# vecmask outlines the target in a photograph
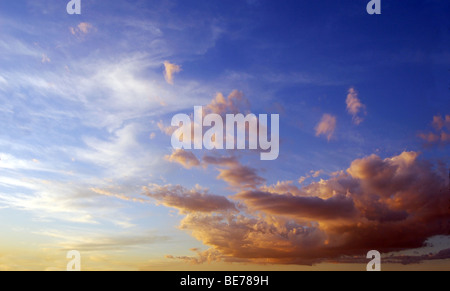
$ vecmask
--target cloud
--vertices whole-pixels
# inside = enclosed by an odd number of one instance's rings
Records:
[[[41,61],[43,64],[48,63],[52,62],[51,61],[51,60],[47,55],[43,54],[42,56],[42,60]]]
[[[264,183],[265,179],[259,176],[256,169],[243,165],[239,162],[237,158],[233,156],[227,157],[221,157],[209,156],[207,155],[203,157],[203,163],[206,165],[210,165],[219,166],[218,170],[220,173],[217,178],[226,182],[232,187],[241,189],[248,188],[255,188]]]
[[[445,118],[445,120],[442,116],[438,115],[433,117],[433,127],[438,131],[442,130],[444,127],[450,130],[450,115],[446,115]]]
[[[348,92],[347,98],[346,101],[347,107],[347,111],[353,116],[353,120],[354,124],[358,125],[362,123],[364,120],[361,116],[358,115],[362,114],[364,115],[366,114],[365,110],[367,106],[363,105],[358,97],[358,93],[357,92],[354,88],[350,88]]]
[[[441,115],[438,115],[433,117],[432,125],[435,131],[434,132],[428,131],[430,132],[423,132],[418,134],[418,137],[426,142],[426,146],[441,145],[446,145],[450,143],[450,115],[446,115],[444,119]]]
[[[249,106],[249,102],[245,97],[243,93],[237,90],[233,90],[226,98],[222,93],[217,93],[215,98],[211,100],[209,104],[203,107],[203,113],[204,115],[213,113],[218,114],[225,118],[225,114],[236,114],[244,112]],[[163,121],[159,121],[157,125],[161,132],[169,136],[173,134],[177,128],[172,126],[166,126]],[[194,127],[198,125],[193,122],[191,124],[192,132],[192,136],[194,136]],[[226,136],[224,136],[224,141],[226,141]]]
[[[167,61],[165,61],[164,64],[165,70],[164,74],[166,82],[169,84],[173,85],[174,83],[174,74],[181,72],[181,66],[174,64],[171,63]]]
[[[324,114],[321,120],[315,129],[316,129],[316,135],[317,137],[323,135],[327,137],[328,141],[330,141],[333,137],[336,127],[337,122],[336,117],[329,114]]]
[[[132,177],[141,177],[142,173],[147,172],[150,166],[158,161],[155,157],[140,141],[139,136],[142,130],[140,124],[130,123],[122,128],[113,131],[107,139],[101,139],[87,136],[82,139],[85,145],[83,148],[77,148],[73,149],[76,160],[90,163],[90,165],[98,168],[104,170],[109,177],[117,178]]]
[[[353,200],[343,195],[336,195],[328,199],[324,199],[316,197],[300,197],[289,194],[276,194],[259,191],[248,191],[239,193],[235,197],[236,199],[244,201],[249,208],[266,213],[276,215],[283,215],[301,219],[307,219],[323,221],[326,220],[334,220],[344,218],[348,219],[349,218],[355,217],[356,211]]]
[[[374,155],[353,161],[347,170],[337,173],[328,180],[322,180],[301,188],[294,186],[292,182],[279,182],[275,185],[242,191],[233,197],[240,209],[240,213],[226,213],[210,214],[191,212],[182,220],[180,228],[190,231],[194,237],[210,247],[209,253],[214,254],[214,260],[221,260],[229,262],[240,262],[311,265],[323,262],[345,262],[347,256],[360,256],[375,248],[383,253],[412,250],[423,246],[430,237],[450,234],[450,194],[448,187],[447,171],[436,167],[428,161],[419,159],[419,154],[415,152],[404,152],[400,155],[384,159]],[[430,259],[447,258],[447,251],[430,257]],[[415,256],[407,260],[427,260],[427,257]]]
[[[178,185],[174,186],[170,185],[161,186],[159,185],[153,184],[144,188],[144,195],[157,201],[158,204],[178,209],[182,213],[188,213],[192,212],[207,213],[219,212],[236,211],[235,205],[225,197],[211,194],[205,189],[203,189],[199,186],[190,190]]]
[[[215,113],[220,115],[227,114],[234,114],[243,113],[244,108],[249,106],[249,101],[245,98],[243,93],[237,90],[233,90],[226,98],[222,93],[217,93],[216,96],[206,108],[207,113]]]
[[[86,35],[93,31],[94,30],[94,26],[92,24],[85,22],[81,22],[83,23],[79,23],[77,27],[70,27],[69,29],[72,35]]]
[[[227,169],[219,169],[220,174],[217,178],[226,182],[233,188],[255,188],[265,182],[265,179],[261,177],[257,174],[257,170],[250,167],[245,166],[241,165],[236,165],[238,166],[233,166]]]
[[[89,235],[84,234],[65,233],[64,232],[52,230],[42,231],[38,234],[54,238],[60,241],[56,245],[65,250],[77,250],[81,252],[95,252],[112,250],[113,251],[121,250],[158,243],[159,242],[164,242],[169,240],[169,238],[165,236],[159,236],[149,232],[140,234],[132,234],[128,233],[120,234],[109,234],[89,233]]]
[[[209,165],[214,165],[218,166],[231,167],[237,166],[240,164],[237,158],[233,156],[229,157],[223,157],[209,156],[207,155],[202,158],[203,162]]]
[[[84,22],[83,22],[78,25],[78,29],[83,33],[86,34],[90,32],[93,28],[92,24]]]
[[[167,160],[174,163],[178,163],[180,164],[187,169],[192,169],[190,168],[201,166],[200,162],[195,155],[191,152],[186,151],[182,149],[177,149],[179,150],[174,150],[172,154],[169,156],[170,155],[165,156],[166,160]]]
[[[217,166],[219,173],[217,179],[227,182],[231,187],[240,189],[251,188],[255,188],[261,185],[265,182],[265,179],[259,176],[256,169],[242,165],[237,158],[232,156],[228,157],[221,157],[205,155],[201,161],[191,152],[182,149],[178,150],[174,150],[172,154],[165,157],[168,161],[180,164],[187,169],[198,167],[202,167],[206,168],[210,165]]]
[[[90,188],[90,190],[97,194],[105,196],[112,197],[123,200],[128,201],[144,203],[148,201],[145,200],[140,198],[131,197],[123,194],[112,193],[114,192],[112,192],[104,189],[94,188]]]

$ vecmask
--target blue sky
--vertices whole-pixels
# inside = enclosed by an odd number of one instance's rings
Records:
[[[367,15],[365,1],[270,1],[266,0],[194,1],[102,1],[82,0],[82,15],[67,15],[65,1],[28,1],[0,2],[0,97],[2,101],[0,141],[0,232],[0,269],[41,269],[64,268],[66,249],[78,248],[88,256],[87,269],[159,269],[194,268],[189,262],[201,263],[204,257],[214,258],[216,268],[237,269],[242,261],[257,269],[266,252],[255,252],[255,257],[245,258],[211,239],[202,219],[221,217],[219,228],[230,217],[243,224],[238,215],[223,211],[203,213],[196,208],[184,208],[173,201],[195,202],[204,205],[223,197],[236,204],[239,214],[274,228],[280,225],[317,228],[324,246],[333,245],[334,231],[317,217],[297,217],[287,210],[281,213],[255,199],[270,194],[315,197],[331,204],[333,195],[350,195],[349,189],[341,190],[350,176],[367,197],[385,190],[397,193],[383,202],[387,210],[415,217],[412,206],[400,206],[391,202],[407,194],[418,199],[432,195],[432,190],[414,193],[398,189],[402,177],[420,177],[424,190],[430,182],[445,185],[449,163],[450,101],[449,2],[382,0],[382,15]],[[252,151],[196,151],[174,155],[167,132],[172,117],[178,113],[193,114],[193,106],[209,106],[219,93],[233,106],[233,96],[247,104],[238,109],[264,114],[280,114],[280,155],[277,161],[264,162]],[[267,269],[311,265],[329,267],[326,263],[342,259],[340,255],[322,256],[323,250],[315,250],[316,257],[306,259],[302,250],[309,249],[304,239],[279,241],[280,234],[275,238],[263,237],[285,246],[297,260],[291,263],[274,256]],[[396,246],[379,243],[379,247],[386,251],[415,249],[428,238],[446,234],[446,227],[413,236]],[[365,186],[379,183],[382,175],[368,170],[377,163],[372,155],[376,155],[384,166],[377,169],[395,168],[400,180],[382,180],[385,187],[366,190]],[[372,220],[363,210],[376,204],[368,198],[364,203],[354,198],[353,204],[370,203],[358,210],[362,224]],[[204,156],[229,157],[233,162],[207,163]],[[352,113],[346,103],[350,91],[359,107]],[[167,82],[165,62],[178,68]],[[334,245],[344,255],[350,254],[345,247]],[[387,227],[384,218],[379,218],[380,227]],[[242,175],[241,179],[231,175],[233,171]],[[449,269],[448,260],[439,265]],[[370,177],[360,174],[366,171],[372,173]],[[234,230],[229,223],[225,232]],[[196,165],[186,166],[186,159]],[[263,235],[251,233],[247,237]]]

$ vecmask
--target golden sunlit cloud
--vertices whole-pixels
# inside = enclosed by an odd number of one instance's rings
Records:
[[[181,223],[180,229],[189,230],[194,237],[210,247],[207,253],[198,252],[199,258],[182,257],[178,259],[196,262],[215,261],[290,264],[310,265],[325,262],[345,260],[346,256],[363,254],[374,246],[381,252],[388,253],[393,251],[414,249],[422,246],[429,237],[448,234],[450,230],[450,194],[447,189],[448,184],[446,171],[436,169],[430,162],[419,159],[419,154],[414,152],[405,152],[392,158],[382,159],[375,155],[354,161],[346,171],[341,171],[328,180],[322,180],[299,189],[288,181],[241,192],[232,197],[241,213],[237,214],[225,212],[212,214],[194,210],[195,206],[190,207]],[[166,190],[152,196],[166,206],[178,208],[185,203],[178,202],[179,197],[190,197],[177,194],[174,203],[164,202],[171,191]],[[209,205],[209,200],[216,200],[215,195],[204,193],[194,199],[198,205]],[[416,262],[426,260],[426,257],[403,257],[403,262]],[[450,252],[440,252],[436,258],[449,258]],[[229,203],[221,203],[229,208]]]
[[[165,70],[164,74],[166,82],[171,85],[175,84],[174,83],[174,74],[181,72],[181,66],[174,64],[171,63],[167,61],[165,61],[164,64]]]

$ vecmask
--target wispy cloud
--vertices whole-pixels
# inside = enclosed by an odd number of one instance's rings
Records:
[[[361,115],[366,115],[366,105],[362,104],[358,96],[358,92],[353,88],[350,88],[348,92],[347,98],[346,101],[347,106],[347,110],[353,117],[353,123],[357,125],[361,124],[364,120],[363,116]]]
[[[321,120],[315,129],[316,129],[316,136],[318,137],[322,135],[326,136],[329,142],[332,138],[333,138],[337,123],[337,120],[335,116],[328,114],[324,114]]]

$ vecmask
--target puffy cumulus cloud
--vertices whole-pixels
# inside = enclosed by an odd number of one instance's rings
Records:
[[[383,253],[398,251],[406,251],[422,247],[430,237],[450,234],[450,195],[446,170],[420,158],[417,152],[405,152],[400,155],[384,159],[375,155],[353,161],[346,171],[337,172],[327,180],[322,180],[300,188],[295,186],[291,181],[279,182],[275,185],[244,190],[232,197],[240,213],[211,213],[191,212],[181,221],[181,228],[190,231],[194,237],[210,247],[208,253],[214,254],[214,259],[232,262],[272,263],[277,264],[303,264],[308,265],[324,262],[346,261],[349,257],[362,256],[372,249],[376,249]],[[403,257],[402,263],[415,262],[429,259],[448,258],[447,252],[443,251],[432,256],[421,256]],[[203,262],[204,258],[196,261]]]
[[[268,186],[266,185],[262,186],[259,188],[261,191],[270,193],[279,194],[289,193],[293,195],[300,196],[304,196],[306,192],[304,192],[293,184],[293,181],[278,181],[277,184]],[[301,181],[304,182],[303,177],[299,180],[303,180]]]
[[[347,107],[347,111],[353,116],[353,120],[354,124],[358,125],[362,123],[364,120],[360,115],[365,115],[366,113],[365,111],[366,107],[365,105],[361,103],[360,99],[358,98],[358,94],[356,90],[354,88],[350,88],[348,92],[347,98],[346,101]]]
[[[221,115],[224,119],[226,114],[236,114],[241,113],[243,114],[248,111],[248,107],[250,106],[248,99],[244,95],[243,93],[237,90],[233,90],[226,98],[222,93],[217,93],[215,98],[211,100],[209,104],[203,107],[203,114],[205,115],[213,113]],[[171,126],[166,126],[163,121],[159,121],[157,125],[161,132],[169,136],[173,135],[177,127]],[[194,134],[194,128],[200,125],[193,122],[191,122],[192,137]],[[226,142],[226,134],[224,137],[224,142]]]
[[[332,139],[336,128],[337,121],[336,117],[329,114],[324,114],[321,120],[315,129],[316,129],[316,136],[318,137],[322,135],[326,136],[329,142]]]
[[[167,160],[174,163],[178,163],[180,164],[187,169],[191,169],[191,168],[200,166],[200,162],[196,156],[191,152],[186,151],[182,149],[177,149],[176,151],[175,149],[171,155],[166,155],[165,158]]]
[[[171,63],[167,61],[165,61],[164,64],[165,71],[164,72],[165,79],[167,83],[173,85],[174,83],[174,74],[181,72],[181,66],[174,64]]]
[[[220,115],[227,114],[234,114],[243,113],[244,109],[249,106],[249,102],[245,97],[243,93],[237,90],[233,90],[226,98],[222,93],[217,93],[216,96],[206,108],[207,113],[215,113]]]
[[[418,137],[425,141],[427,146],[438,145],[446,145],[450,143],[450,115],[446,115],[445,118],[439,115],[433,117],[432,125],[435,131],[434,132],[428,131],[430,132],[423,132],[418,134]]]
[[[316,227],[309,227],[298,224],[294,222],[278,218],[254,218],[242,215],[213,215],[211,216],[192,214],[187,216],[182,220],[180,228],[190,231],[194,237],[211,247],[207,253],[213,253],[215,261],[220,260],[228,262],[249,262],[267,264],[267,263],[280,264],[301,264],[310,265],[314,263],[317,258],[314,255],[326,241],[326,235],[323,231]],[[190,262],[195,262],[192,258]]]
[[[236,211],[235,205],[226,198],[222,196],[211,194],[207,190],[197,186],[193,189],[189,190],[179,185],[168,185],[162,186],[153,184],[146,187],[144,187],[144,195],[157,201],[158,204],[178,209],[182,213],[188,213],[192,212],[207,213],[219,212]]]

